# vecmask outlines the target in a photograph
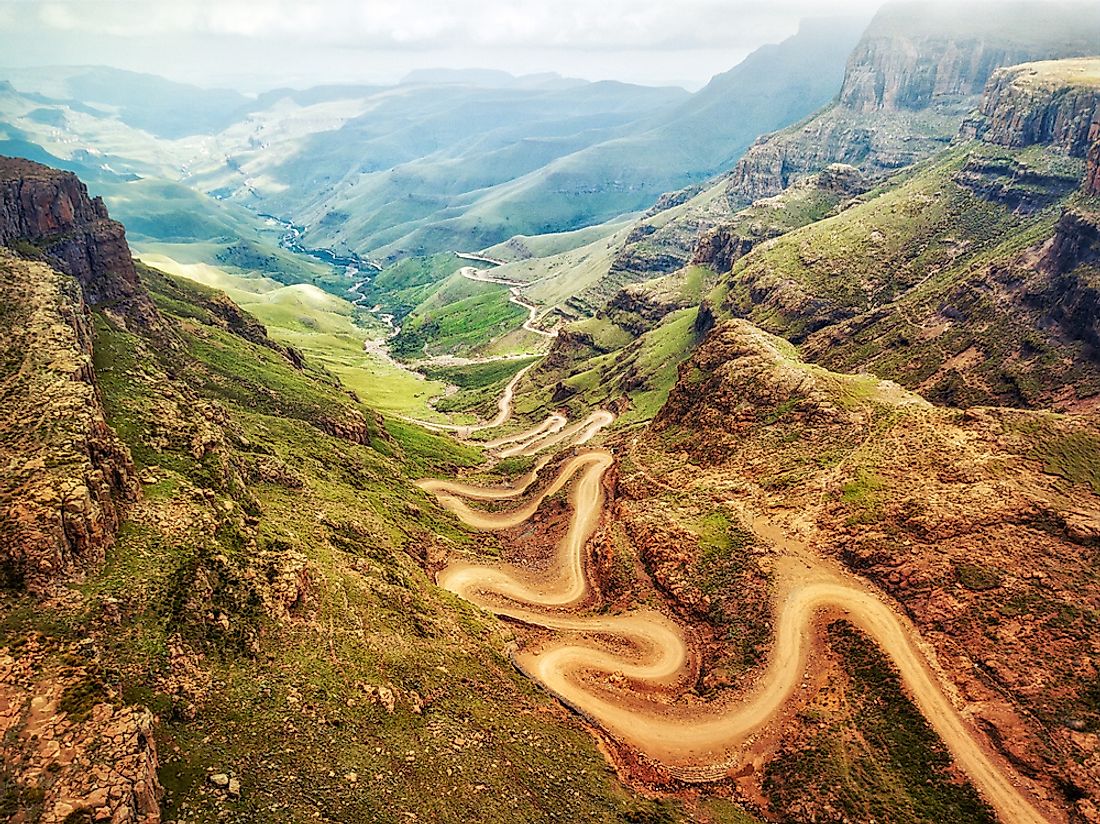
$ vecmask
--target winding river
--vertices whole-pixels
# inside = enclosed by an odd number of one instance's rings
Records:
[[[555,631],[513,653],[516,665],[570,707],[677,778],[691,782],[713,781],[730,775],[741,766],[754,739],[800,689],[814,645],[818,642],[817,617],[824,612],[844,619],[867,633],[894,662],[910,695],[965,772],[1005,823],[1034,824],[1065,819],[1051,810],[1040,809],[1020,776],[995,754],[952,699],[949,681],[934,667],[915,627],[861,581],[831,566],[780,526],[746,510],[742,513],[759,537],[781,549],[776,569],[774,640],[766,669],[745,693],[708,702],[689,696],[699,669],[689,630],[655,609],[638,609],[613,615],[590,612],[591,589],[585,570],[586,545],[601,519],[604,503],[603,478],[616,459],[607,449],[588,449],[568,458],[553,479],[526,498],[550,458],[546,457],[513,486],[484,488],[447,480],[423,480],[419,485],[470,527],[485,530],[507,529],[528,521],[547,498],[570,487],[571,521],[548,566],[536,573],[520,567],[455,557],[437,574],[438,585],[499,616]],[[614,420],[611,414],[600,409],[576,424],[554,415],[526,432],[488,443],[498,456],[540,454],[554,446],[575,447],[590,440]],[[505,392],[498,417],[481,428],[502,424],[509,417],[518,375]],[[471,505],[469,501],[504,501],[522,500],[513,510],[488,512]]]

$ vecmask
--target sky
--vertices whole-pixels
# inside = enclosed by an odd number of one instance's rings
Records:
[[[322,82],[393,82],[417,68],[497,68],[517,74],[551,71],[567,76],[699,88],[714,74],[730,69],[756,47],[792,36],[803,17],[843,13],[870,17],[880,0],[293,0],[0,0],[0,66],[11,67],[42,65],[108,65],[205,85],[229,85],[248,92],[281,85],[307,86]]]

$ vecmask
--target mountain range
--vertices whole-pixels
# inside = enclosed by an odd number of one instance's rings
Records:
[[[1086,3],[903,4],[884,6],[861,34],[853,21],[808,21],[791,41],[762,49],[697,93],[488,72],[419,71],[393,87],[279,89],[253,98],[95,68],[22,70],[0,94],[0,383],[0,812],[14,822],[442,821],[750,824],[754,822],[1100,822],[1100,10]]]

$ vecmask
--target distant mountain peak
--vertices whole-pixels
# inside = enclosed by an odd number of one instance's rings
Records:
[[[564,88],[586,85],[587,81],[575,78],[566,78],[555,72],[545,72],[518,76],[502,70],[483,68],[464,68],[433,67],[413,70],[401,79],[400,85],[458,85],[509,88],[531,88],[535,87]]]

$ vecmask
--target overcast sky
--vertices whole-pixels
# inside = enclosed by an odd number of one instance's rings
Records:
[[[757,46],[793,35],[801,17],[851,12],[869,16],[882,0],[61,0],[0,0],[0,66],[99,64],[150,72],[203,84],[226,83],[252,90],[282,84],[306,85],[326,81],[395,81],[413,68],[442,67],[497,67],[517,73],[555,71],[568,76],[699,87],[715,73],[729,69]]]

